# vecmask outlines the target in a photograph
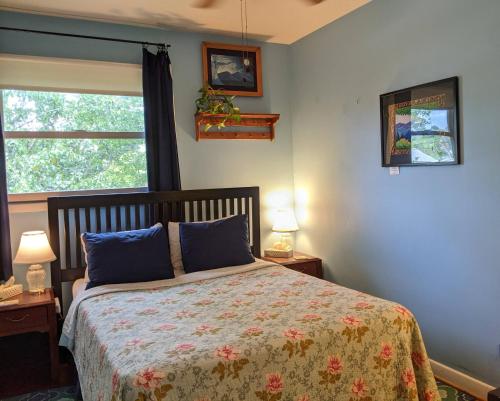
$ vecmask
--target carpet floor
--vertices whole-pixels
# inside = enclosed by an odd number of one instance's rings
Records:
[[[62,388],[30,393],[9,398],[5,398],[0,401],[75,401],[76,398],[74,387],[62,387]],[[477,401],[474,397],[455,388],[439,381],[437,381],[440,394],[442,401]]]

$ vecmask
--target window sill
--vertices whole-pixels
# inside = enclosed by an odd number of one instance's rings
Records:
[[[47,205],[47,201],[43,202],[37,202],[17,203],[13,203],[9,202],[9,214],[32,213],[47,212],[48,208]]]
[[[139,188],[127,188],[117,189],[95,190],[74,191],[58,192],[32,193],[14,194],[8,195],[9,207],[9,213],[22,213],[47,212],[47,200],[49,197],[64,196],[87,195],[118,194],[141,192],[147,192],[147,187],[141,187]]]

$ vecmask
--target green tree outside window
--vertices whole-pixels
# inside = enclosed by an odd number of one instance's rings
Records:
[[[7,181],[10,194],[37,192],[66,191],[102,189],[134,188],[147,186],[146,161],[144,139],[127,136],[114,138],[99,138],[99,133],[143,133],[144,129],[143,104],[142,97],[14,90],[2,90],[2,96],[4,128],[6,139]],[[61,133],[62,137],[52,138],[36,138],[40,133],[53,132]],[[72,138],[75,132],[84,137],[89,133],[89,138]],[[17,138],[19,133],[28,133],[28,138]]]

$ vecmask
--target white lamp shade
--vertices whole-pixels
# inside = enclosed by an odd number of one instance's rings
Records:
[[[271,231],[278,232],[291,232],[299,230],[299,229],[293,210],[290,208],[286,209],[278,209],[275,214],[274,223]]]
[[[21,239],[19,247],[13,263],[20,264],[36,264],[50,262],[56,260],[56,258],[50,246],[46,233],[43,231],[29,231],[23,233]]]

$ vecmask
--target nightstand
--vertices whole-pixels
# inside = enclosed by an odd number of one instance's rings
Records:
[[[496,388],[498,389],[493,390],[488,393],[488,401],[499,401],[500,399],[500,388]]]
[[[58,383],[59,369],[59,356],[57,338],[57,329],[56,314],[54,296],[52,289],[46,289],[44,293],[37,295],[26,292],[7,300],[20,300],[18,305],[0,306],[0,337],[36,332],[48,332],[51,368],[51,379],[54,384]]]
[[[264,257],[261,259],[268,261],[276,263],[284,266],[293,270],[301,272],[322,279],[323,275],[322,263],[321,259],[302,253],[298,252],[294,252],[294,256],[290,258]]]

